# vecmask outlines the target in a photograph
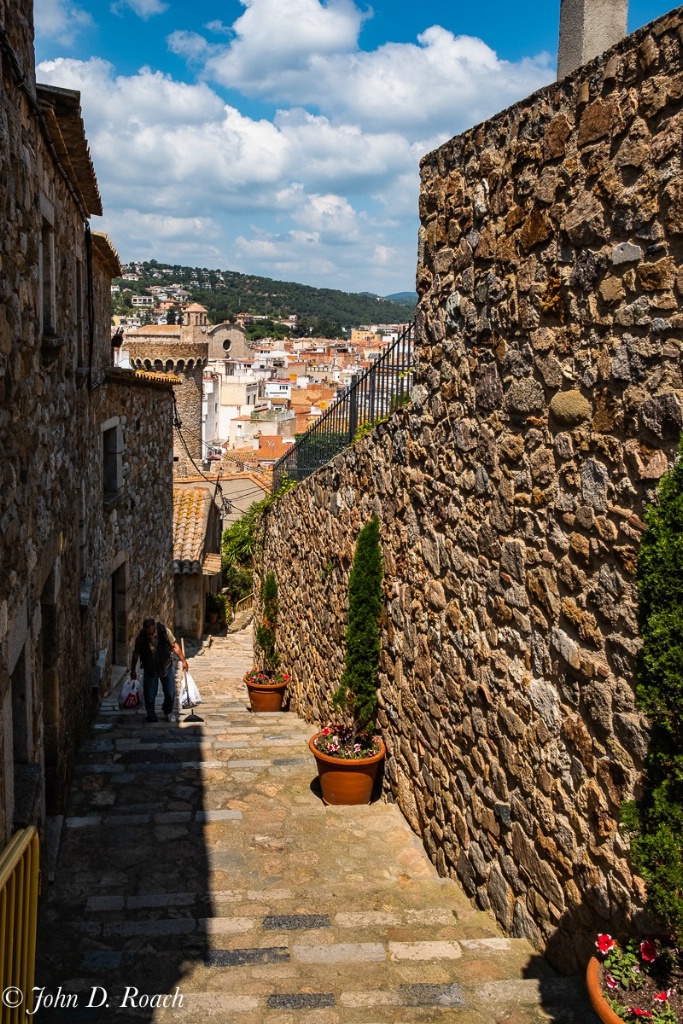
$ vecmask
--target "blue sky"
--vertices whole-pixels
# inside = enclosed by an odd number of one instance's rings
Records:
[[[371,6],[346,0],[35,0],[37,80],[79,91],[105,208],[102,224],[125,259],[149,259],[236,270],[321,286],[388,293],[414,288],[419,159],[426,151],[554,79],[560,0],[491,0],[487,2],[378,0]],[[635,29],[674,7],[665,0],[630,0],[629,29]]]

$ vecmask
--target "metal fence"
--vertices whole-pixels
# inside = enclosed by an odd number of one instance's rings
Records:
[[[273,491],[277,490],[285,479],[289,478],[298,482],[328,462],[354,441],[361,428],[370,428],[386,418],[409,400],[414,370],[414,339],[415,327],[412,323],[389,348],[366,370],[354,377],[342,395],[327,411],[292,447],[273,467]]]
[[[33,1012],[34,980],[39,880],[39,843],[37,829],[30,827],[15,834],[0,856],[0,987],[4,1004],[0,1012],[1,1024],[21,1024],[30,1019]]]

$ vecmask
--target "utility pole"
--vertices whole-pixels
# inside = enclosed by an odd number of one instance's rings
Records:
[[[628,0],[561,0],[559,49],[558,54],[558,81],[615,44],[627,35]]]

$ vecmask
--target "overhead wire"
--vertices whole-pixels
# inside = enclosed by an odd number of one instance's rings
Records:
[[[172,394],[173,402],[173,425],[180,439],[182,445],[190,461],[200,477],[212,484],[215,482],[215,487],[214,498],[220,494],[222,511],[225,515],[229,515],[232,510],[232,503],[230,499],[226,497],[220,484],[220,471],[215,481],[206,475],[197,465],[182,432],[182,422],[179,415],[175,394]]]

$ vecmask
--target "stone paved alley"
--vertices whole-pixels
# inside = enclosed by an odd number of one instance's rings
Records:
[[[593,1023],[579,979],[560,979],[524,940],[503,938],[492,916],[474,909],[456,882],[440,879],[397,807],[380,802],[361,808],[326,808],[318,796],[307,742],[313,729],[293,714],[251,715],[241,677],[251,664],[252,636],[248,628],[214,640],[210,647],[188,659],[205,702],[196,710],[204,722],[145,724],[143,712],[119,712],[115,699],[106,700],[79,755],[54,878],[41,911],[37,984],[53,996],[61,986],[61,1008],[44,1009],[33,1019],[74,1024],[79,1021],[227,1022],[241,1024],[383,1024],[391,1022],[462,1021],[471,1024],[527,1024],[544,1021]],[[147,996],[180,993],[167,1009],[122,1004],[127,985]]]

